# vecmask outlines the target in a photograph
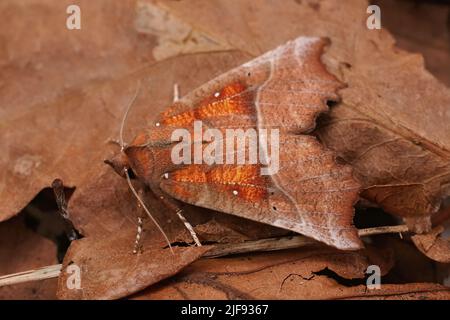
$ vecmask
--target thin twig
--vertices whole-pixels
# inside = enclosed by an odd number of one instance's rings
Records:
[[[217,245],[203,256],[209,258],[214,258],[233,254],[279,250],[297,248],[313,244],[318,244],[319,242],[310,238],[300,235],[296,236],[265,239],[252,241],[248,241],[241,243]],[[8,275],[0,277],[0,287],[15,284],[26,282],[35,281],[59,277],[63,265],[58,264],[37,269]],[[398,226],[390,226],[362,229],[358,230],[358,234],[362,237],[371,235],[408,232],[407,225],[400,225]]]
[[[216,246],[205,254],[204,257],[213,258],[234,254],[253,252],[271,251],[296,248],[314,244],[319,244],[319,242],[313,239],[300,235],[296,236],[264,239],[233,244],[216,245]],[[361,229],[357,231],[360,237],[380,234],[397,233],[407,232],[409,228],[405,225],[400,225],[398,226],[389,226]]]
[[[382,234],[397,233],[404,233],[409,231],[408,227],[405,225],[399,225],[397,226],[385,226],[362,229],[358,229],[358,234],[360,237],[374,235]]]
[[[55,278],[59,276],[62,267],[61,263],[56,265],[53,265],[33,270],[2,276],[0,278],[0,287],[8,285],[16,284],[25,282]]]
[[[296,248],[319,243],[319,242],[313,239],[303,236],[293,236],[291,237],[286,237],[263,239],[252,241],[247,241],[242,243],[224,244],[217,245],[203,255],[203,257],[214,258],[235,254],[254,252],[272,251]]]

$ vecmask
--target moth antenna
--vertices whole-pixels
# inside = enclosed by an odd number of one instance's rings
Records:
[[[165,239],[170,249],[172,254],[174,254],[171,244],[167,236],[161,227],[152,215],[145,205],[143,201],[139,196],[137,192],[133,186],[131,182],[131,179],[129,175],[128,170],[126,167],[125,169],[124,169],[128,184],[132,192],[142,207],[143,209],[159,230],[161,232]]]
[[[140,89],[141,82],[139,80],[136,87],[136,90],[133,97],[130,101],[127,107],[121,123],[119,137],[119,144],[121,148],[122,152],[124,150],[125,146],[123,138],[123,132],[125,125],[125,123],[132,105],[133,105],[136,99]]]

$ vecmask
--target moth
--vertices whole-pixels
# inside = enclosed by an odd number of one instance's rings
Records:
[[[112,166],[116,172],[130,181],[130,177],[138,179],[147,185],[155,195],[162,199],[184,219],[179,208],[182,202],[234,215],[296,232],[340,249],[353,250],[361,248],[362,244],[353,223],[353,206],[357,199],[360,186],[353,177],[351,167],[336,163],[334,153],[323,146],[316,138],[309,134],[314,128],[318,115],[328,111],[327,101],[339,101],[337,91],[344,86],[338,79],[327,71],[321,60],[323,50],[329,43],[328,39],[313,37],[299,37],[240,66],[208,82],[175,102],[163,112],[151,127],[137,135],[131,143],[123,146],[120,152],[105,162]],[[233,149],[225,148],[226,134],[231,130],[262,133],[266,130],[277,130],[278,136],[277,145],[266,135],[259,147],[257,161],[224,162],[219,159],[236,159],[239,154],[252,154],[250,143],[238,145]],[[194,160],[190,163],[173,161],[173,149],[184,142],[185,158]],[[208,151],[218,162],[196,161],[195,150],[200,153]],[[277,170],[267,170],[271,155],[270,150],[278,148]],[[195,126],[200,120],[203,132],[211,128],[214,134],[195,136]],[[194,138],[184,141],[174,133],[177,129],[191,134]],[[194,229],[185,221],[196,243],[200,245]],[[217,140],[213,151],[206,150],[213,139]]]

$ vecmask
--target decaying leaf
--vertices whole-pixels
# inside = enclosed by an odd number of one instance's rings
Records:
[[[0,222],[16,214],[43,188],[49,186],[54,178],[60,177],[69,185],[81,186],[88,180],[90,164],[101,161],[101,152],[95,152],[117,128],[126,100],[117,101],[104,106],[102,98],[109,92],[98,93],[95,106],[83,104],[90,89],[98,82],[119,77],[154,61],[151,52],[155,42],[151,39],[138,35],[133,27],[134,1],[78,1],[83,10],[82,28],[73,32],[65,27],[65,10],[74,1],[32,1],[25,4],[21,1],[7,0],[0,3],[0,12],[4,13],[0,23],[0,106],[0,146],[3,152],[0,162],[2,170],[0,174]],[[121,87],[120,91],[126,95],[127,87]]]
[[[424,56],[426,68],[441,81],[450,87],[450,26],[449,21],[450,11],[450,7],[432,1],[384,0],[378,0],[370,3],[379,5],[383,14],[382,21],[383,26],[394,34],[398,46],[410,52],[419,52]]]
[[[156,36],[158,40],[158,45],[153,48],[153,55],[156,60],[162,60],[176,55],[203,52],[221,51],[230,50],[231,47],[217,42],[206,34],[193,29],[192,26],[180,20],[169,11],[164,8],[164,3],[156,3],[153,1],[144,0],[146,1],[139,0],[136,5],[136,12],[135,25],[138,32],[142,34],[146,34]]]
[[[375,264],[379,266],[383,275],[389,271],[392,265],[392,255],[375,253],[370,250],[363,252],[338,252],[328,249],[317,249],[305,248],[300,250],[208,260],[204,259],[196,262],[176,276],[152,287],[133,297],[137,299],[362,299],[448,299],[450,295],[450,289],[436,284],[424,283],[401,285],[388,284],[382,283],[381,289],[369,290],[365,284],[366,272],[368,265]]]
[[[444,263],[450,263],[450,240],[445,238],[441,237],[441,233],[445,230],[443,226],[435,227],[429,234],[415,235],[412,238],[412,239],[417,248],[424,254],[430,258],[436,261]]]
[[[135,217],[139,215],[137,203],[124,181],[113,175],[104,167],[96,178],[79,193],[75,195],[72,201],[74,223],[85,238],[73,242],[64,259],[64,265],[58,287],[57,296],[62,299],[111,299],[123,297],[135,292],[176,273],[181,269],[198,258],[210,248],[207,247],[174,247],[174,254],[167,248],[163,238],[156,228],[149,222],[150,228],[145,225],[147,231],[143,233],[142,252],[138,254],[133,254],[133,245],[136,233]],[[177,234],[184,228],[174,214],[167,213],[159,207],[155,199],[149,198],[149,205],[160,223],[169,234]],[[80,290],[76,290],[66,285],[68,277],[73,273],[65,272],[70,265],[74,265],[80,268],[80,276],[83,282]]]
[[[178,275],[170,279],[157,284],[133,297],[135,299],[316,299],[450,299],[450,289],[443,286],[429,283],[399,284],[382,284],[380,289],[369,290],[365,284],[365,273],[369,264],[379,264],[383,275],[389,271],[392,265],[392,256],[387,255],[383,257],[369,252],[348,252],[344,253],[326,249],[314,249],[309,248],[301,250],[218,259],[197,261]]]
[[[134,293],[177,273],[184,267],[197,259],[210,248],[206,246],[198,247],[174,247],[174,253],[167,249],[155,246],[146,246],[142,253],[137,255],[132,253],[129,240],[133,238],[134,232],[128,232],[105,238],[99,238],[91,237],[77,241],[72,245],[67,254],[67,258],[58,281],[58,299],[117,299]],[[74,288],[67,285],[69,278],[75,273],[67,268],[74,265],[80,268],[81,285],[80,289]]]

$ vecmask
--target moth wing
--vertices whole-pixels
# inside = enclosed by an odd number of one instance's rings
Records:
[[[300,37],[227,72],[192,91],[161,114],[157,121],[158,125],[173,127],[191,126],[192,122],[196,120],[201,120],[204,126],[215,128],[243,128],[254,127],[277,128],[290,132],[301,133],[311,131],[315,126],[315,119],[320,113],[328,111],[326,101],[331,100],[337,101],[339,97],[335,91],[343,86],[333,75],[329,73],[321,62],[322,52],[329,41],[323,38],[307,37]]]
[[[324,149],[316,139],[310,136],[281,135],[279,147],[286,151],[280,153],[279,170],[270,176],[261,175],[261,167],[257,165],[189,165],[169,173],[161,183],[161,189],[173,197],[191,204],[224,212],[297,232],[338,248],[350,250],[360,248],[362,244],[352,223],[353,205],[357,199],[359,184],[353,179],[350,167],[335,164],[333,153]]]
[[[184,127],[190,128],[195,120],[201,120],[206,127],[219,129],[223,132],[228,128],[255,128],[260,132],[264,129],[278,129],[280,133],[279,169],[268,176],[261,175],[262,165],[231,165],[226,164],[204,165],[187,165],[173,171],[160,184],[161,189],[175,198],[196,205],[236,215],[298,232],[342,249],[356,249],[363,246],[352,223],[353,207],[358,195],[359,185],[353,178],[349,167],[336,164],[333,154],[325,149],[313,137],[300,134],[308,132],[315,127],[315,120],[320,113],[328,110],[326,100],[339,100],[336,92],[342,85],[335,77],[327,72],[320,59],[326,40],[319,38],[298,38],[222,75],[190,93],[163,114],[158,121],[161,127],[172,128]]]

